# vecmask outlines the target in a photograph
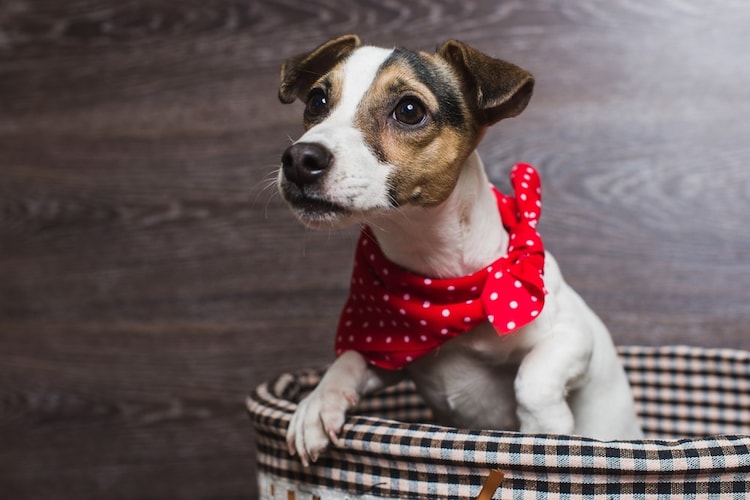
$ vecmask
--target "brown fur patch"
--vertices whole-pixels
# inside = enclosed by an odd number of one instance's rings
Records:
[[[436,56],[402,52],[403,56],[386,62],[360,104],[355,119],[355,126],[362,131],[365,141],[381,162],[395,166],[396,170],[389,180],[393,205],[412,204],[422,206],[431,206],[443,202],[449,195],[455,185],[463,163],[477,144],[480,132],[478,126],[473,120],[460,92],[461,85],[448,64]],[[403,125],[393,118],[393,111],[403,97],[417,97],[425,106],[428,116],[423,124],[416,126]]]
[[[343,68],[344,62],[340,62],[328,73],[312,84],[308,92],[308,96],[313,89],[321,89],[326,95],[328,106],[328,113],[313,120],[309,120],[305,112],[303,121],[305,129],[308,130],[315,125],[319,123],[332,113],[335,108],[340,102],[342,98],[342,94],[344,79],[344,73]],[[307,99],[304,104],[307,105]]]

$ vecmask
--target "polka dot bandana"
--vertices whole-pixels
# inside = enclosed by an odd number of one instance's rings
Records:
[[[538,173],[530,165],[518,164],[511,170],[511,181],[516,197],[505,196],[493,187],[503,224],[510,237],[507,253],[482,270],[465,277],[438,279],[417,275],[389,261],[379,247],[369,228],[363,228],[357,246],[349,297],[340,318],[335,349],[337,356],[348,350],[357,350],[371,363],[384,369],[399,369],[438,348],[445,342],[486,321],[492,324],[499,335],[509,334],[533,321],[541,313],[546,292],[543,279],[544,248],[536,227],[541,211],[541,189]]]

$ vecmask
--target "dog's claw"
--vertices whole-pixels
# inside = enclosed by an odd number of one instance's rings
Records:
[[[338,432],[334,429],[330,429],[328,432],[328,437],[331,443],[336,447],[340,447],[344,444],[343,443],[340,438]]]

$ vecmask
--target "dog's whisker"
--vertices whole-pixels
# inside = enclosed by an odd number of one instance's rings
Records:
[[[258,199],[261,195],[267,193],[270,189],[273,196],[275,190],[271,189],[276,186],[280,167],[276,167],[269,172],[258,182],[256,186],[258,186],[257,193],[255,198],[254,203],[257,203]]]

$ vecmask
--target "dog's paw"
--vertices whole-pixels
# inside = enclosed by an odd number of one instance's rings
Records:
[[[318,459],[320,453],[326,449],[331,443],[335,446],[340,446],[339,434],[344,423],[347,410],[356,404],[357,394],[339,390],[325,390],[319,386],[307,397],[301,401],[290,422],[287,432],[287,444],[289,451],[292,455],[298,455],[303,465],[307,466]]]

